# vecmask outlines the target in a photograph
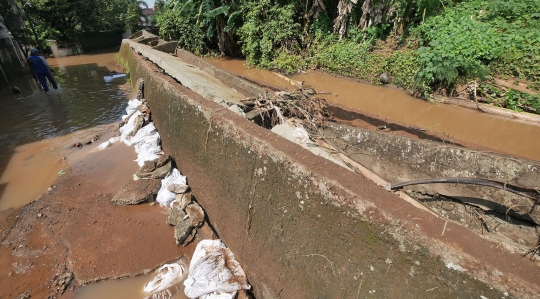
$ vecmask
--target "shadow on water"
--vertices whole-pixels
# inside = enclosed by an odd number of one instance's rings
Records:
[[[114,53],[78,56],[68,66],[62,65],[62,60],[48,59],[55,70],[55,78],[59,85],[59,89],[45,93],[37,81],[29,74],[21,76],[12,81],[9,85],[17,86],[22,92],[18,94],[13,94],[9,86],[0,91],[0,103],[3,115],[0,119],[0,201],[9,182],[2,178],[13,156],[17,154],[18,148],[24,145],[65,135],[76,131],[114,122],[120,120],[125,108],[129,88],[126,79],[118,79],[110,83],[105,83],[103,77],[109,70],[109,66],[100,65],[104,60],[114,65]]]

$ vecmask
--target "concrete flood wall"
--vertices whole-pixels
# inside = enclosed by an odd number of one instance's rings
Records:
[[[527,259],[502,249],[464,228],[417,209],[359,175],[348,171],[298,146],[186,88],[147,59],[143,50],[134,51],[125,40],[119,54],[130,67],[132,80],[145,79],[145,96],[150,105],[154,121],[160,133],[164,150],[173,156],[179,169],[187,176],[195,196],[205,209],[210,221],[225,244],[231,248],[244,268],[257,298],[353,298],[373,296],[388,298],[426,298],[473,297],[502,298],[505,291],[523,298],[535,298],[540,294],[540,269]]]
[[[532,189],[540,187],[540,164],[536,161],[514,158],[509,156],[429,141],[414,139],[388,133],[335,124],[323,130],[331,136],[338,136],[337,143],[352,158],[392,183],[396,183],[414,180],[450,177],[466,177],[493,180]],[[540,224],[540,206],[534,200],[499,189],[474,185],[456,184],[431,184],[405,188],[421,192],[436,193],[502,213],[518,217],[525,220]]]
[[[389,129],[402,131],[419,138],[411,138],[360,128],[351,128],[337,124],[325,130],[338,137],[346,153],[352,158],[388,181],[394,183],[414,180],[447,177],[469,177],[500,181],[507,183],[532,189],[540,187],[540,163],[526,159],[519,159],[500,154],[469,149],[459,145],[459,141],[449,140],[458,145],[448,144],[448,137],[440,136],[386,121],[370,116],[345,110],[339,106],[330,106],[330,110],[342,119],[350,117],[360,118],[376,126],[383,125]],[[540,225],[540,206],[534,204],[533,200],[498,189],[462,184],[432,184],[405,188],[416,191],[441,194],[502,213],[507,213]],[[186,50],[177,49],[176,56],[185,62],[193,65],[206,72],[222,82],[247,96],[257,96],[265,92],[263,88],[242,79],[207,62]]]

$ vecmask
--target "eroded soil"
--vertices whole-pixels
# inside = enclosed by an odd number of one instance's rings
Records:
[[[166,224],[166,211],[157,205],[144,204],[133,206],[116,206],[110,200],[122,186],[129,181],[138,168],[134,162],[135,156],[134,150],[118,143],[107,150],[92,154],[85,159],[72,165],[65,173],[56,180],[48,192],[35,201],[22,208],[6,210],[0,214],[1,243],[0,248],[0,298],[13,298],[25,292],[33,298],[54,298],[59,296],[67,289],[62,298],[69,298],[73,296],[72,290],[78,285],[105,279],[127,277],[149,272],[165,262],[178,259],[185,254],[191,255],[195,247],[193,243],[185,247],[177,247],[174,241],[173,233],[174,229]],[[69,279],[69,273],[73,273],[73,279]]]

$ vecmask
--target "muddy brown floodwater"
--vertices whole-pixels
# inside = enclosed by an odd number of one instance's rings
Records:
[[[0,234],[0,298],[14,298],[26,292],[33,298],[45,298],[57,295],[53,281],[57,274],[72,272],[77,283],[71,283],[69,289],[60,298],[68,299],[101,298],[144,298],[143,286],[156,275],[151,270],[161,263],[182,258],[188,261],[195,248],[195,244],[179,248],[175,245],[172,227],[166,224],[166,210],[156,205],[116,206],[110,200],[131,178],[138,168],[134,149],[119,143],[102,151],[95,151],[96,146],[118,133],[117,122],[125,112],[130,88],[125,78],[105,84],[103,77],[108,71],[123,71],[114,58],[118,48],[102,53],[47,60],[55,70],[60,89],[44,93],[31,75],[22,76],[11,82],[21,90],[22,94],[12,94],[8,87],[0,91],[0,101],[3,105],[3,115],[0,119]],[[182,284],[173,290],[174,298],[185,299]],[[81,148],[72,147],[77,141],[84,144],[98,134],[100,139]],[[119,280],[92,281],[122,277],[130,277]],[[150,274],[131,277],[142,273]]]
[[[540,136],[540,126],[512,120],[461,107],[431,103],[413,97],[403,90],[361,83],[349,79],[336,77],[315,71],[306,74],[292,76],[292,80],[305,81],[304,86],[313,87],[318,91],[327,91],[338,96],[328,95],[324,96],[328,101],[403,123],[445,134],[466,142],[480,145],[497,151],[540,161],[540,139],[532,136]],[[206,60],[214,65],[230,72],[259,82],[278,87],[288,87],[287,83],[268,71],[252,68],[247,69],[244,60],[221,58],[210,58]]]
[[[104,134],[111,131],[111,126],[106,125],[120,119],[125,107],[129,85],[125,79],[116,81],[109,84],[104,82],[103,75],[109,70],[122,71],[122,67],[116,63],[114,57],[118,49],[112,49],[103,53],[54,59],[49,57],[48,62],[56,71],[55,77],[59,84],[59,89],[44,93],[34,78],[30,75],[21,76],[9,84],[19,87],[21,94],[12,94],[10,87],[0,90],[0,102],[3,108],[0,120],[0,190],[0,211],[13,207],[21,206],[33,200],[46,191],[49,186],[70,163],[83,157],[90,150],[75,150],[69,146],[77,142],[87,142],[92,136]],[[74,157],[71,153],[77,153]]]

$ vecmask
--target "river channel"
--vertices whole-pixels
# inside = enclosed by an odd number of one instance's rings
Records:
[[[314,88],[318,91],[325,91],[336,95],[324,95],[328,101],[395,121],[448,135],[457,139],[497,151],[540,161],[540,139],[530,136],[540,136],[540,126],[512,120],[461,107],[427,102],[413,97],[403,90],[372,85],[358,82],[344,78],[340,78],[316,71],[312,71],[305,74],[292,76],[293,80],[304,81],[305,86]],[[207,58],[206,60],[218,67],[233,73],[271,86],[282,87],[287,87],[287,83],[279,78],[271,72],[254,68],[246,68],[245,60],[221,58]]]

